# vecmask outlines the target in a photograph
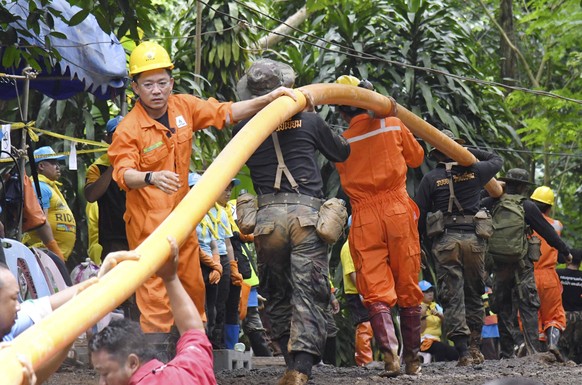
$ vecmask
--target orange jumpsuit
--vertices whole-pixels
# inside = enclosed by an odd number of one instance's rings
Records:
[[[409,196],[406,189],[407,166],[414,167],[420,166],[424,158],[423,150],[409,130],[398,118],[374,119],[364,113],[352,118],[349,128],[342,134],[350,144],[352,153],[344,163],[335,163],[341,179],[341,185],[350,199],[353,210],[352,216],[353,220],[349,236],[350,249],[357,272],[357,287],[366,307],[373,303],[383,302],[392,308],[397,302],[400,307],[414,307],[420,305],[424,295],[418,286],[418,277],[420,270],[420,247],[417,223],[419,213],[418,208]]]
[[[190,95],[170,95],[168,102],[168,121],[174,132],[173,134],[162,124],[150,118],[139,102],[119,124],[108,152],[109,157],[114,168],[113,177],[120,187],[127,191],[126,200],[126,211],[124,216],[129,247],[134,250],[166,218],[188,192],[188,176],[192,146],[193,132],[211,126],[221,128],[227,123],[232,122],[231,103],[219,103],[213,99],[205,101]],[[168,332],[173,323],[173,318],[164,284],[160,278],[154,275],[143,284],[136,292],[136,300],[141,313],[141,325],[144,332]],[[200,270],[198,239],[194,231],[181,246],[178,274],[182,283],[201,314],[204,314],[205,287]],[[141,171],[155,171],[168,170],[178,174],[182,183],[181,188],[171,196],[152,186],[131,190],[125,183],[124,174],[129,168]]]
[[[534,232],[541,240],[541,255],[539,261],[534,263],[534,274],[540,302],[538,321],[540,337],[545,338],[545,330],[550,327],[555,327],[564,332],[566,325],[565,312],[562,303],[562,285],[556,271],[556,267],[558,256],[558,250],[550,246],[545,239]],[[563,228],[562,222],[553,219],[544,214],[544,218],[552,225],[559,236]]]

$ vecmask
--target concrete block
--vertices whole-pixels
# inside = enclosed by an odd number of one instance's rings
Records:
[[[244,368],[249,370],[252,369],[252,359],[251,352],[239,352],[234,350],[223,349],[219,350],[213,350],[214,358],[214,371],[228,370],[232,370]]]

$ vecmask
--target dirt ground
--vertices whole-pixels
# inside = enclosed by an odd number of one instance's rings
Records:
[[[571,362],[565,364],[556,362],[553,356],[547,353],[541,353],[537,355],[522,358],[498,361],[487,361],[482,365],[470,367],[458,368],[453,362],[445,363],[432,363],[424,365],[420,377],[402,375],[396,378],[389,379],[378,377],[380,371],[355,368],[316,367],[313,371],[313,376],[308,385],[332,385],[347,384],[364,385],[371,384],[420,385],[426,384],[473,385],[482,385],[491,380],[510,377],[519,377],[530,378],[539,384],[550,385],[577,385],[582,384],[582,366]],[[282,375],[284,368],[279,366],[276,367],[263,367],[251,370],[239,369],[232,371],[224,371],[217,373],[217,382],[221,385],[274,385]],[[98,378],[90,368],[66,368],[54,374],[46,384],[51,385],[74,385],[97,384]]]

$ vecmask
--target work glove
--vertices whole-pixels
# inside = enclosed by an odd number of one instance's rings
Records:
[[[241,232],[234,232],[233,235],[237,237],[241,242],[250,243],[254,242],[254,235],[252,234],[245,234]]]
[[[51,240],[51,241],[44,245],[48,248],[46,249],[48,249],[56,255],[64,262],[65,260],[64,254],[62,252],[56,240],[54,239]]]
[[[218,254],[214,254],[212,258],[214,264],[212,268],[213,268],[209,275],[209,283],[212,284],[218,284],[222,276],[223,270],[223,268],[220,262],[220,255]]]
[[[212,256],[207,254],[201,250],[200,257],[200,261],[205,265],[211,268],[213,270],[209,274],[209,284],[216,284],[220,281],[221,275],[222,277],[223,268],[220,262],[220,255],[216,254]]]
[[[238,264],[236,260],[232,260],[231,262],[230,260],[231,270],[231,275],[230,273],[231,281],[232,285],[237,286],[241,286],[243,282],[243,278],[241,274],[239,273],[238,268]]]
[[[220,257],[218,254],[211,256],[201,250],[200,255],[200,261],[205,265],[211,268],[212,270],[217,271],[220,276],[223,272],[223,268],[220,262]]]

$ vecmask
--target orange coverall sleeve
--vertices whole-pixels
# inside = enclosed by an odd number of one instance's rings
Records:
[[[122,121],[116,130],[112,143],[108,149],[108,154],[112,164],[116,164],[113,171],[113,178],[122,189],[129,192],[130,188],[126,184],[123,176],[127,169],[138,169],[141,148],[138,142],[139,136],[134,127],[128,124],[121,126],[124,122]]]
[[[203,129],[212,126],[221,129],[226,125],[236,123],[233,118],[232,113],[232,102],[228,102],[222,103],[213,98],[204,101],[191,95],[179,95],[192,105],[191,114],[194,122],[193,131]]]
[[[418,142],[414,136],[410,131],[404,124],[405,123],[400,122],[403,150],[403,155],[406,163],[409,167],[414,168],[418,167],[423,163],[424,159],[424,151],[422,147]]]

